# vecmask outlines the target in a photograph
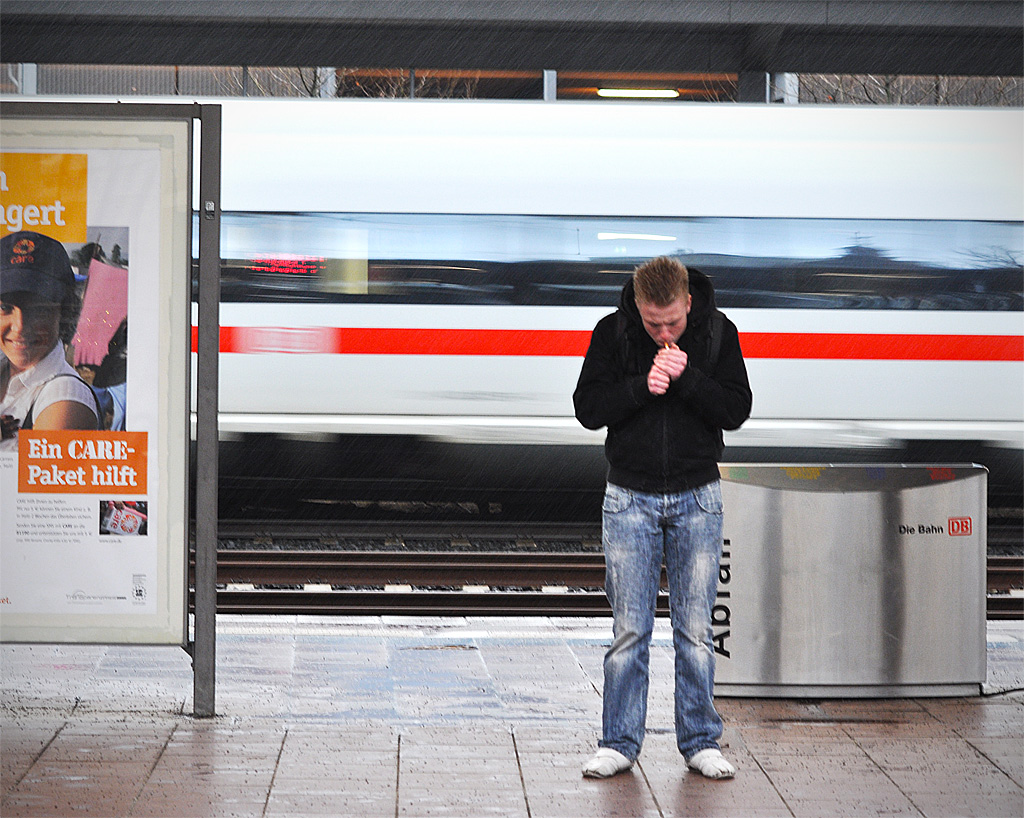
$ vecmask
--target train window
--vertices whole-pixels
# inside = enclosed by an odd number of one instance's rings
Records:
[[[222,219],[222,299],[226,301],[278,301],[615,306],[621,286],[637,264],[656,255],[671,254],[713,277],[721,307],[745,307],[989,310],[1024,310],[1024,229],[1015,222],[737,218],[656,218],[432,214],[253,213],[229,212]]]

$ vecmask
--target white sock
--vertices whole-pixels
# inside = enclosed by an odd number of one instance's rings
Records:
[[[719,749],[710,748],[698,752],[687,761],[688,766],[708,778],[717,779],[732,778],[737,770],[723,756]]]
[[[606,778],[632,768],[633,762],[621,753],[611,748],[600,748],[583,768],[583,776],[593,778]]]

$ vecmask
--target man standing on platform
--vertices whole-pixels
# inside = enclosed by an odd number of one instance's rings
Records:
[[[712,702],[715,665],[711,612],[716,598],[722,542],[722,504],[718,460],[723,450],[722,429],[737,429],[750,415],[752,396],[735,326],[716,307],[710,278],[670,257],[658,257],[640,266],[623,288],[618,309],[595,327],[574,395],[575,417],[588,429],[608,428],[605,449],[609,467],[603,510],[603,544],[606,566],[606,590],[613,612],[613,641],[604,659],[603,734],[596,755],[582,768],[585,777],[604,778],[630,769],[640,752],[645,732],[650,646],[663,561],[668,575],[675,661],[675,726],[677,746],[689,767],[710,778],[732,778],[736,769],[722,756],[719,745],[723,723]]]

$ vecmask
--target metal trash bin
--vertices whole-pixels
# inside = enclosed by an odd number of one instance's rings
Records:
[[[977,695],[986,677],[986,530],[987,470],[980,466],[817,465],[781,466],[722,465],[724,509],[723,554],[713,628],[717,658],[716,693],[724,696],[793,697],[888,697]]]

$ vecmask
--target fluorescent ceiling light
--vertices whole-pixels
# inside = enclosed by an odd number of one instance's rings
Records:
[[[627,233],[599,232],[597,235],[598,240],[620,240],[624,239],[654,241],[675,241],[677,237],[664,235],[637,233]]]
[[[611,88],[600,88],[597,92],[598,96],[609,98],[676,98],[680,95],[677,89],[633,89]]]

